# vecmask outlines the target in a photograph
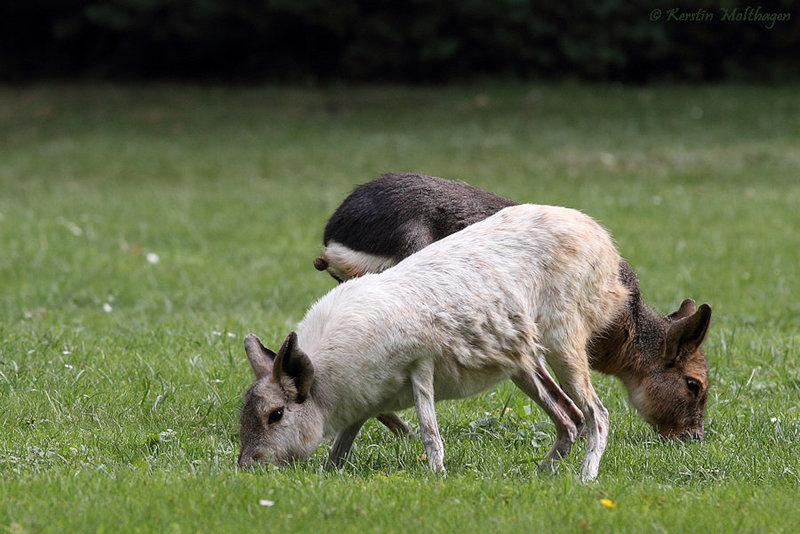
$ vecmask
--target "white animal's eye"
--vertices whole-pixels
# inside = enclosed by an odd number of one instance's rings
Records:
[[[268,421],[267,421],[269,425],[274,424],[282,419],[284,410],[282,406],[271,411],[268,416]]]
[[[696,397],[700,394],[701,385],[698,381],[692,378],[685,378],[687,387],[694,397]]]

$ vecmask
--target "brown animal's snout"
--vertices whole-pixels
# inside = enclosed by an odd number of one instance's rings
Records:
[[[701,441],[704,437],[704,430],[702,426],[699,428],[692,428],[681,431],[676,431],[672,429],[666,429],[656,428],[659,434],[665,437],[683,441]]]
[[[701,428],[701,430],[691,433],[690,432],[686,438],[686,439],[698,441],[702,441],[704,438],[704,432]],[[687,436],[686,434],[683,435]]]
[[[704,429],[702,426],[698,429],[690,429],[685,431],[679,435],[679,439],[683,441],[701,441],[704,437]]]
[[[702,391],[697,398],[693,389],[689,387],[683,373],[670,370],[671,372],[647,377],[641,382],[635,384],[631,383],[630,400],[637,410],[658,434],[664,437],[683,441],[702,440],[704,436],[705,404],[706,398],[705,385],[701,386]],[[699,372],[692,376],[700,376]],[[705,383],[704,376],[701,383]]]

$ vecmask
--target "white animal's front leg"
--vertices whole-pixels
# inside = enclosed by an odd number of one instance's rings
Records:
[[[354,440],[365,421],[358,421],[349,427],[341,431],[335,439],[330,452],[328,460],[328,466],[340,467],[343,461],[348,455]]]
[[[569,351],[553,351],[548,354],[548,361],[555,372],[564,391],[574,402],[583,414],[585,427],[587,434],[586,450],[581,467],[580,477],[584,482],[596,478],[600,461],[607,443],[609,432],[608,412],[597,396],[592,386],[589,371],[588,359],[583,348],[573,348]]]
[[[599,464],[608,440],[609,430],[608,412],[592,389],[592,394],[584,411],[586,419],[587,437],[587,441],[586,452],[582,463],[581,472],[581,477],[584,482],[596,478],[599,468]]]
[[[597,396],[589,380],[588,374],[563,381],[565,390],[582,410],[585,420],[585,426],[587,433],[586,449],[581,468],[580,476],[584,482],[595,479],[598,473],[599,464],[607,443],[609,432],[608,412]]]
[[[434,402],[434,370],[433,361],[425,360],[414,370],[411,376],[412,389],[420,428],[420,436],[428,454],[429,465],[432,470],[444,473],[445,469],[443,464],[444,450],[437,423]]]
[[[539,472],[555,473],[561,460],[567,456],[579,435],[584,423],[582,414],[571,400],[553,380],[542,363],[538,358],[534,360],[533,368],[521,371],[511,379],[524,392],[540,405],[552,420],[556,428],[556,439],[551,449],[546,456],[540,463],[538,468]]]

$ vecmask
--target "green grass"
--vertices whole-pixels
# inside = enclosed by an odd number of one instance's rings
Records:
[[[800,488],[800,268],[800,101],[797,87],[722,86],[633,88],[610,86],[513,84],[451,88],[345,88],[329,89],[55,86],[0,89],[0,532],[240,532],[261,530],[301,532],[505,532],[509,531],[626,532],[793,532],[800,523],[797,495]],[[242,472],[236,466],[239,401],[251,377],[241,344],[251,330],[274,347],[334,281],[312,268],[327,217],[354,186],[386,171],[416,171],[460,179],[518,200],[580,207],[611,230],[621,252],[637,270],[646,299],[655,309],[669,313],[687,296],[714,306],[714,319],[706,347],[713,383],[707,411],[707,440],[684,445],[659,439],[631,409],[618,382],[596,375],[598,392],[611,413],[611,437],[595,483],[578,483],[582,443],[554,477],[536,477],[532,466],[548,449],[554,430],[543,414],[506,383],[483,395],[438,405],[448,477],[427,473],[420,442],[395,439],[372,421],[357,439],[350,465],[341,473],[323,472],[324,446],[307,463],[281,470]]]

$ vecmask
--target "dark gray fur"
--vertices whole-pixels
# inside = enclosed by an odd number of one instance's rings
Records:
[[[504,208],[518,203],[462,182],[419,174],[405,173],[400,174],[386,173],[370,182],[360,185],[347,197],[330,218],[325,229],[323,242],[325,246],[331,241],[335,241],[353,250],[391,258],[398,262],[432,243],[485,218]]]

